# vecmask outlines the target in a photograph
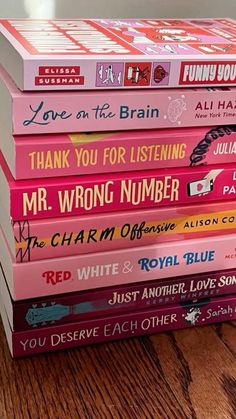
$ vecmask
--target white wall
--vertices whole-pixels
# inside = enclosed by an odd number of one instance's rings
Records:
[[[181,17],[229,17],[236,18],[236,0],[0,0],[0,17],[28,17],[30,13],[32,17],[66,17],[116,17],[120,18],[131,17],[147,17],[151,18],[166,17],[174,18]]]
[[[234,16],[236,19],[236,0],[84,0],[86,1],[80,0],[57,0],[57,6],[58,14],[61,15],[65,12],[65,4],[69,14],[72,12],[69,16],[78,15],[92,17],[123,17],[150,17],[154,18],[163,17],[218,17]]]

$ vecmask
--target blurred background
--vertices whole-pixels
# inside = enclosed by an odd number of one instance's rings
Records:
[[[186,17],[227,17],[236,18],[236,0],[0,0],[0,17],[6,17],[55,18],[93,18],[105,18],[109,17],[114,18],[132,18],[145,17],[150,18],[167,17],[171,18]]]

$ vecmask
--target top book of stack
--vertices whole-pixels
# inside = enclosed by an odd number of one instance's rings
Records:
[[[236,21],[229,19],[198,19],[182,20],[166,19],[158,20],[148,19],[138,20],[134,19],[118,20],[109,19],[83,20],[35,20],[12,19],[8,20],[0,20],[0,40],[1,62],[21,90],[69,90],[154,88],[181,87],[226,86],[236,84]]]

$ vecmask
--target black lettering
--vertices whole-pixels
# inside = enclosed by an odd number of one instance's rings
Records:
[[[60,234],[58,233],[56,233],[52,236],[51,241],[51,246],[53,247],[57,247],[59,243],[58,241],[60,238]]]
[[[87,242],[89,243],[90,241],[97,242],[97,239],[93,237],[96,235],[97,231],[97,229],[90,229],[89,232]]]
[[[190,167],[206,165],[206,163],[202,160],[204,160],[209,149],[213,142],[220,138],[224,137],[225,135],[229,135],[233,132],[236,132],[236,125],[231,125],[233,126],[222,126],[214,128],[207,132],[204,138],[197,145],[193,150],[192,154],[190,156]]]
[[[110,227],[112,228],[108,228],[104,230],[103,230],[100,236],[100,241],[109,239],[111,242],[113,239],[113,238],[115,231],[115,227]]]
[[[83,231],[82,229],[76,237],[74,241],[74,242],[76,245],[79,240],[81,244],[84,242],[84,229]]]

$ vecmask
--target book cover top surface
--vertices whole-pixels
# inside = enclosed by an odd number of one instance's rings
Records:
[[[0,23],[5,30],[4,34],[19,52],[25,51],[25,57],[34,56],[74,56],[112,56],[116,57],[133,56],[164,56],[168,57],[174,55],[185,57],[210,55],[227,55],[236,53],[236,42],[235,38],[236,22],[230,19],[193,19],[189,20],[165,19],[125,19],[121,20],[109,19],[40,20],[20,19],[1,19]]]
[[[25,72],[31,69],[34,74],[29,84],[24,80],[24,89],[29,90],[34,88],[52,90],[56,88],[98,88],[169,87],[217,84],[221,85],[235,83],[236,59],[236,21],[229,19],[140,19],[126,19],[122,20],[106,19],[43,20],[17,19],[1,19],[0,24],[0,32],[20,55],[24,60],[32,63],[32,67],[25,68]],[[89,68],[89,63],[95,65]]]

